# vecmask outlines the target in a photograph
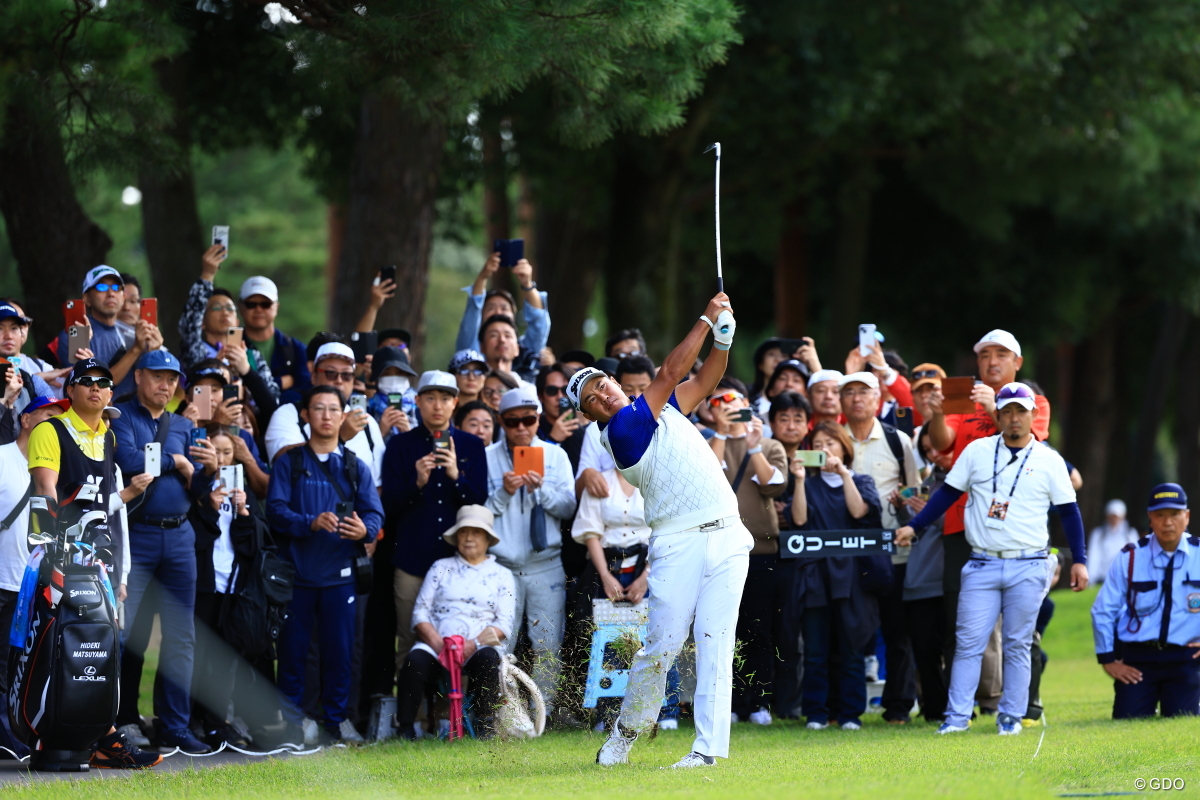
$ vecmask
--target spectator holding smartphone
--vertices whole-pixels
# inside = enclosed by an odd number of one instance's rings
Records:
[[[20,390],[14,398],[11,406],[6,406],[3,412],[11,429],[9,436],[0,435],[4,443],[14,440],[19,426],[19,415],[28,404],[37,396],[54,397],[57,393],[43,378],[30,372],[23,362],[16,371],[22,383]],[[25,316],[19,308],[8,302],[0,302],[0,357],[6,359],[23,358],[21,351],[27,339],[29,326],[32,320]],[[12,372],[13,368],[9,366],[5,372]],[[0,423],[1,430],[5,423]]]
[[[279,296],[276,284],[265,276],[254,276],[244,282],[239,292],[245,323],[245,338],[248,344],[253,346],[252,359],[255,370],[262,361],[269,366],[274,380],[282,392],[291,392],[289,400],[293,402],[312,384],[307,351],[303,343],[277,329],[275,323],[279,307]]]
[[[216,359],[207,359],[196,364],[192,371],[188,373],[186,383],[189,393],[199,386],[207,386],[215,399],[213,413],[206,418],[194,402],[186,401],[178,408],[179,413],[200,427],[216,426],[223,430],[237,433],[232,439],[234,462],[244,467],[246,487],[259,498],[266,498],[269,479],[269,466],[263,461],[255,438],[242,424],[243,414],[248,413],[245,404],[236,398],[223,398],[225,386],[231,386],[229,368]]]
[[[500,252],[494,252],[488,258],[472,286],[462,288],[468,297],[455,345],[456,351],[480,347],[483,340],[481,322],[500,314],[516,321],[518,309],[516,301],[510,293],[502,289],[486,290],[488,281],[492,279],[500,268]],[[522,257],[512,269],[511,274],[517,281],[521,291],[526,332],[517,340],[521,350],[536,356],[546,346],[550,329],[550,318],[545,306],[546,293],[537,291],[537,285],[533,278],[533,265]]]
[[[415,399],[416,391],[409,380],[418,376],[411,365],[406,350],[390,346],[379,348],[371,358],[371,381],[375,388],[375,393],[368,402],[367,410],[378,423],[386,438],[408,431],[417,424]]]
[[[542,409],[539,421],[538,436],[542,441],[561,447],[567,455],[572,467],[572,474],[578,464],[584,433],[584,427],[578,417],[570,407],[565,394],[568,376],[564,367],[559,363],[543,369],[538,375],[536,385]]]

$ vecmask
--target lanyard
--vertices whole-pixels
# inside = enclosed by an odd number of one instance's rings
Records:
[[[993,488],[993,495],[995,495],[997,488],[997,478],[1003,468],[1000,468],[998,464],[999,451],[1001,444],[1001,438],[997,438],[994,459],[994,469],[992,478]],[[1018,471],[1010,489],[1009,497],[1012,497],[1024,467],[1032,451],[1036,440],[1029,445],[1024,458],[1018,468]]]

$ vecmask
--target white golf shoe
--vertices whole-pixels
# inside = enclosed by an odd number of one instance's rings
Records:
[[[608,738],[597,753],[596,764],[603,766],[612,766],[629,763],[629,754],[637,737],[636,732],[627,736],[623,734],[619,721],[613,724],[612,731]]]
[[[712,766],[717,763],[715,757],[703,755],[694,751],[686,755],[673,765],[670,769],[681,769],[708,766]]]

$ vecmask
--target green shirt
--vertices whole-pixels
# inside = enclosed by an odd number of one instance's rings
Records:
[[[267,341],[260,341],[251,339],[247,339],[254,347],[261,356],[265,364],[270,364],[273,354],[275,346],[275,339],[272,335]],[[257,369],[260,365],[256,364],[252,365]],[[253,360],[254,351],[250,351]]]

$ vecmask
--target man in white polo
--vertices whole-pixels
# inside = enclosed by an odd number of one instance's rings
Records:
[[[630,400],[611,377],[593,367],[578,371],[567,383],[568,398],[602,429],[601,441],[625,479],[642,490],[647,521],[653,531],[649,551],[649,611],[646,642],[635,656],[619,718],[597,756],[597,763],[606,766],[625,763],[637,736],[653,729],[663,700],[667,673],[692,628],[696,645],[695,738],[692,751],[673,766],[680,768],[707,766],[728,755],[731,715],[732,673],[738,611],[754,539],[741,521],[738,503],[717,458],[687,415],[712,394],[725,371],[735,326],[727,295],[716,295],[684,340],[671,353],[641,397]],[[711,328],[714,346],[696,377],[685,381]]]
[[[1007,383],[995,395],[999,434],[970,442],[955,463],[944,484],[910,525],[896,530],[896,545],[911,544],[914,534],[938,518],[958,499],[967,493],[965,534],[973,552],[962,571],[957,620],[957,645],[945,720],[938,730],[939,734],[967,731],[983,653],[998,616],[1003,613],[1003,694],[996,717],[1000,735],[1020,734],[1021,719],[1027,709],[1030,674],[1030,648],[1038,611],[1050,587],[1057,561],[1049,555],[1048,510],[1053,505],[1058,509],[1074,560],[1071,570],[1071,589],[1081,592],[1088,584],[1083,524],[1063,457],[1032,435],[1038,413],[1033,392],[1023,383]]]

